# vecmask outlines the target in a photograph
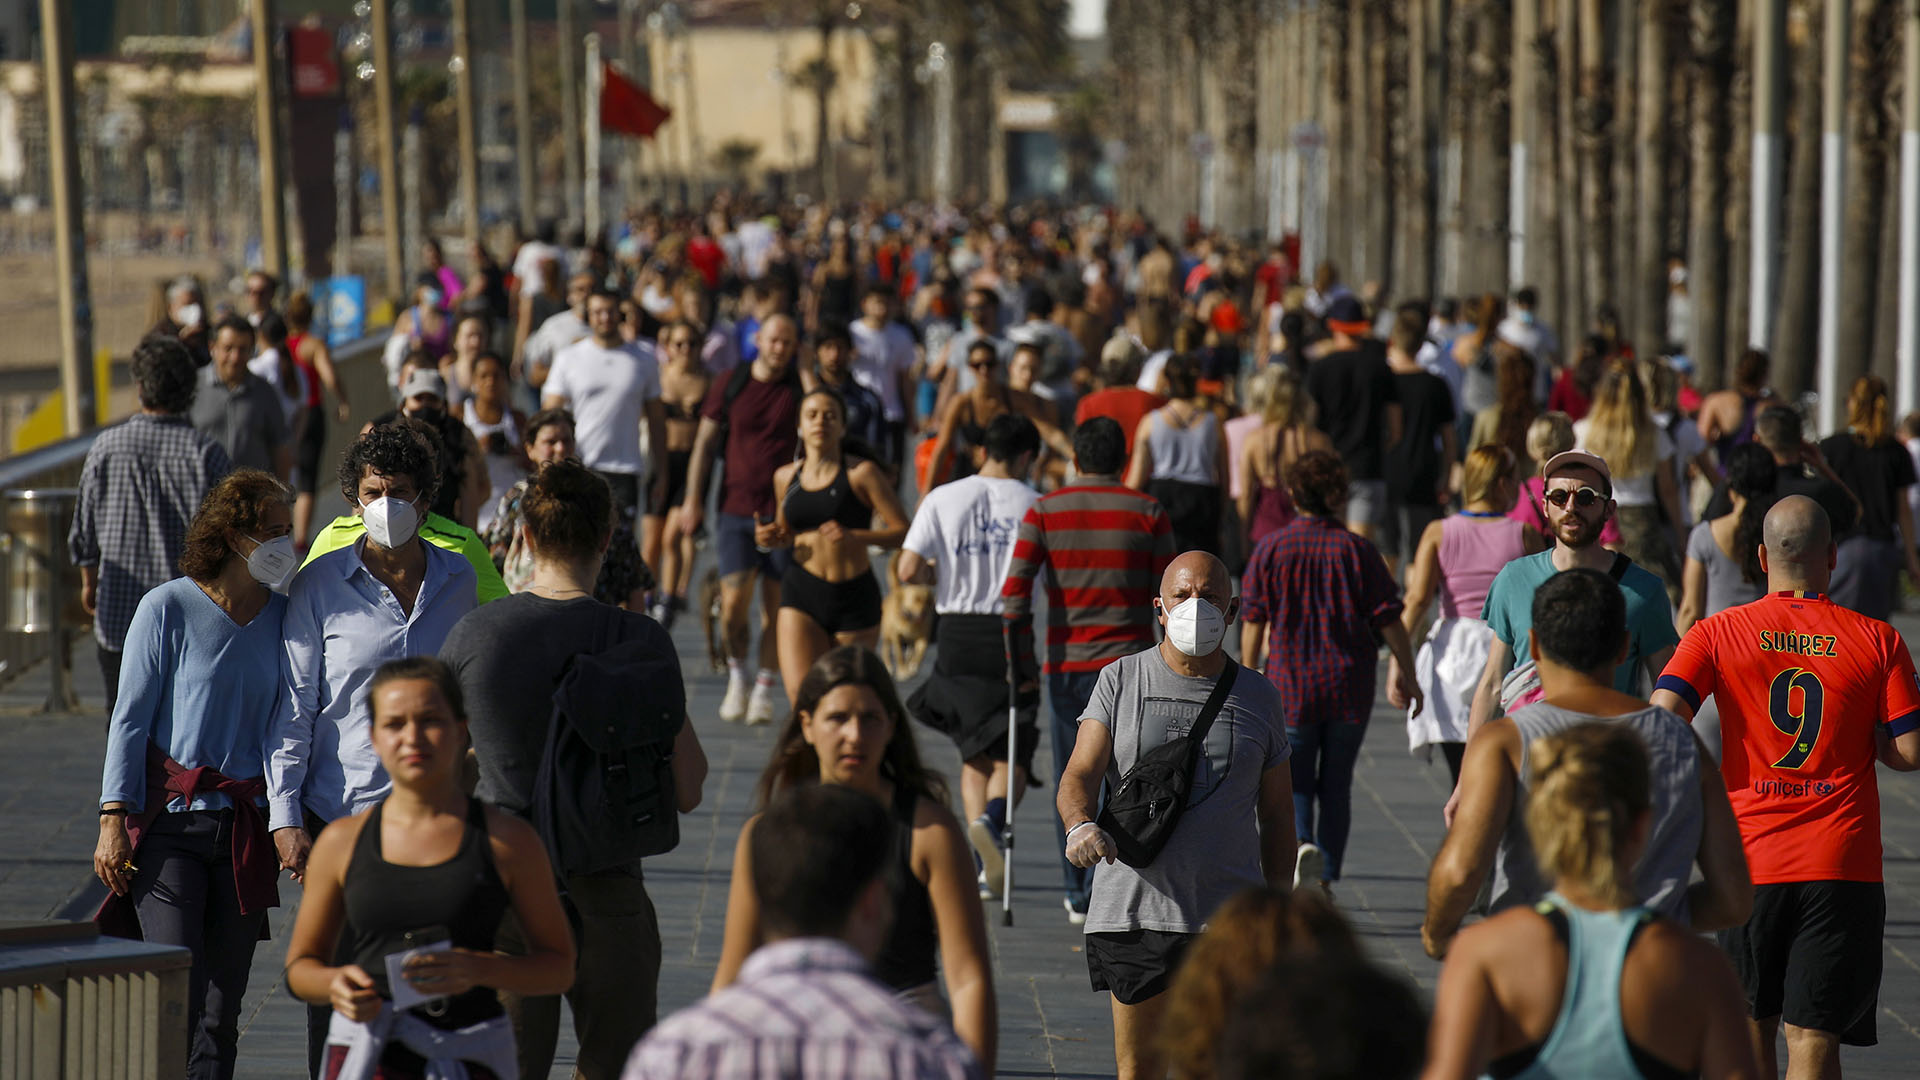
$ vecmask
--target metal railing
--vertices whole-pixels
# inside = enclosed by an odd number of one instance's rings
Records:
[[[44,514],[6,514],[0,533],[0,564],[8,568],[9,579],[0,592],[0,685],[5,685],[51,657],[58,661],[47,706],[51,710],[71,707],[68,654],[73,641],[91,628],[84,615],[68,618],[56,617],[78,607],[78,574],[69,573],[63,551],[73,502],[64,502],[64,519],[49,527]],[[10,507],[45,500],[49,493],[77,487],[84,460],[103,427],[0,461],[0,488]],[[385,333],[376,333],[335,350],[335,366],[370,357],[377,361],[386,339]],[[53,619],[38,617],[51,612]]]

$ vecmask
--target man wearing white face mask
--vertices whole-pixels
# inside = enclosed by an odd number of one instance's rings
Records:
[[[365,538],[311,560],[292,582],[284,624],[282,670],[288,701],[269,737],[268,783],[269,823],[282,866],[301,879],[314,836],[329,822],[364,810],[383,799],[392,785],[372,746],[368,687],[375,671],[386,661],[438,653],[454,623],[476,606],[476,575],[467,560],[421,540],[418,529],[436,481],[434,457],[424,436],[401,424],[371,428],[346,451],[340,470],[341,491],[365,522]],[[309,1051],[311,1060],[325,1040],[327,1009],[309,1010]]]
[[[1153,648],[1120,659],[1102,669],[1058,789],[1058,810],[1067,827],[1066,855],[1075,865],[1095,868],[1086,926],[1086,953],[1094,990],[1111,990],[1116,1059],[1121,1080],[1162,1077],[1167,1067],[1156,1042],[1168,984],[1186,948],[1224,899],[1248,886],[1288,887],[1294,871],[1295,840],[1288,740],[1282,726],[1279,693],[1257,671],[1234,664],[1221,647],[1238,608],[1227,568],[1216,556],[1196,550],[1177,557],[1167,568],[1154,605],[1167,637]],[[1199,727],[1221,680],[1230,680],[1205,732],[1185,808],[1159,852],[1141,867],[1120,862],[1121,844],[1094,815],[1103,778],[1114,792],[1145,755]]]

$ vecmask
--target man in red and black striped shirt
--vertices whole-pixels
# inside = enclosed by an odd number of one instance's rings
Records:
[[[1154,498],[1122,485],[1119,477],[1128,460],[1125,432],[1111,418],[1095,417],[1076,427],[1073,440],[1078,481],[1040,499],[1027,513],[1018,534],[1003,595],[1010,654],[1023,680],[1035,678],[1032,627],[1034,582],[1042,566],[1048,567],[1044,666],[1052,715],[1051,740],[1056,790],[1100,670],[1113,661],[1156,644],[1154,602],[1162,574],[1175,555],[1169,518]],[[1077,926],[1085,921],[1092,872],[1072,866],[1062,857],[1069,920]],[[1056,816],[1056,849],[1065,851],[1064,827]]]

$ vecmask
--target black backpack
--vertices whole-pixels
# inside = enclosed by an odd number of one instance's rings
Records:
[[[1164,847],[1186,810],[1204,741],[1237,676],[1239,665],[1229,658],[1190,732],[1139,755],[1107,799],[1096,824],[1113,839],[1121,862],[1138,869],[1150,865]]]
[[[607,605],[600,647],[569,660],[553,695],[554,706],[533,796],[533,821],[560,878],[621,868],[673,849],[679,841],[679,827],[672,767],[674,741],[686,719],[685,694],[677,654],[651,639],[623,639],[624,611]]]

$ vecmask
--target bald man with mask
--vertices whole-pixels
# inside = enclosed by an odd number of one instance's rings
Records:
[[[1203,924],[1232,893],[1251,886],[1291,887],[1296,847],[1288,744],[1276,688],[1260,673],[1234,663],[1221,648],[1238,608],[1227,567],[1209,552],[1192,551],[1175,558],[1162,577],[1155,615],[1166,634],[1159,644],[1102,668],[1059,787],[1057,804],[1067,830],[1066,857],[1077,866],[1095,868],[1085,933],[1092,989],[1111,991],[1117,1073],[1121,1080],[1163,1077],[1167,1068],[1156,1041],[1171,975]],[[1135,867],[1119,861],[1119,844],[1095,818],[1101,781],[1113,790],[1144,754],[1193,730],[1218,680],[1232,680],[1222,706],[1206,733],[1185,812],[1152,863]]]
[[[1899,772],[1920,769],[1920,687],[1906,643],[1891,626],[1833,604],[1825,595],[1836,556],[1831,525],[1818,501],[1790,494],[1767,512],[1759,554],[1770,594],[1696,623],[1665,667],[1651,702],[1689,719],[1709,695],[1719,703],[1723,743],[1722,770],[1755,885],[1752,913],[1744,924],[1719,935],[1743,983],[1764,1075],[1776,1075],[1776,1033],[1785,1033],[1792,1078],[1840,1077],[1839,1046],[1874,1044],[1886,912],[1876,760]]]

